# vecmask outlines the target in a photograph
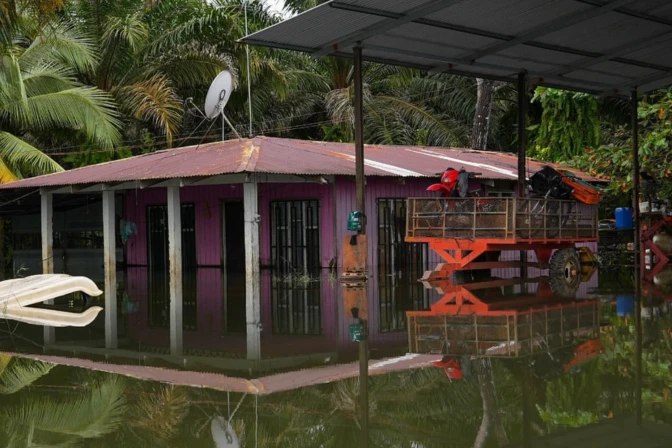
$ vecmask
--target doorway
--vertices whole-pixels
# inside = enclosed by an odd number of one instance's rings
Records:
[[[223,297],[224,301],[223,308],[224,313],[223,320],[223,333],[244,333],[246,329],[246,311],[245,302],[246,298],[245,277],[245,246],[244,223],[244,207],[242,201],[221,202],[222,242],[223,288]]]
[[[168,248],[169,240],[168,236],[167,205],[151,205],[147,207],[148,246],[147,244],[148,255],[147,259],[149,268],[154,271],[167,270],[169,257]],[[181,205],[182,241],[182,270],[191,269],[197,268],[196,247],[195,222],[195,207],[193,203],[186,203]]]
[[[222,264],[227,272],[244,272],[245,268],[244,208],[242,200],[234,202],[223,202],[221,206],[222,214]]]

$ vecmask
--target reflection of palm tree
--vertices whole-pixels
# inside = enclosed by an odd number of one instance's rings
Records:
[[[23,359],[14,359],[3,356],[0,360],[2,393],[10,394],[3,402],[0,412],[4,430],[0,435],[0,440],[4,439],[4,446],[20,447],[25,446],[74,446],[85,440],[98,438],[117,429],[121,423],[127,408],[123,384],[117,377],[105,376],[102,380],[94,381],[92,387],[86,389],[85,393],[53,395],[45,392],[30,390],[29,386],[40,378],[48,374],[55,366]]]
[[[50,364],[26,362],[22,360],[16,359],[12,356],[8,355],[0,355],[0,394],[12,394],[19,391],[28,386],[41,377],[49,373],[54,366]]]
[[[451,446],[472,446],[481,420],[483,409],[478,381],[473,377],[452,383],[441,370],[432,368],[380,376],[370,378],[369,397],[370,418],[369,423],[369,434],[370,446],[409,446],[414,443],[427,447],[444,447],[449,439]],[[356,378],[315,387],[278,394],[266,398],[261,406],[265,410],[260,416],[260,431],[266,444],[258,446],[279,447],[293,446],[304,447],[322,446],[326,447],[359,446],[361,438],[358,406],[359,384]],[[505,425],[511,425],[518,419],[519,391],[506,371],[495,367],[498,383],[498,400]],[[267,408],[275,408],[275,412],[267,413]],[[244,446],[251,446],[248,441]]]
[[[162,386],[159,390],[154,393],[144,393],[137,402],[133,410],[134,418],[131,424],[132,427],[142,430],[141,433],[149,433],[154,439],[165,440],[173,439],[180,429],[181,424],[189,410],[189,398],[184,389],[171,386]]]

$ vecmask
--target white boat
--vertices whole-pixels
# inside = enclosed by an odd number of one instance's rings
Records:
[[[90,324],[103,308],[96,306],[92,307],[81,313],[74,313],[50,309],[34,308],[30,306],[60,297],[75,292],[82,292],[90,296],[100,296],[102,292],[93,281],[85,277],[73,276],[62,274],[44,274],[9,280],[0,282],[0,317],[31,324],[55,327],[63,327],[67,326],[82,327]]]

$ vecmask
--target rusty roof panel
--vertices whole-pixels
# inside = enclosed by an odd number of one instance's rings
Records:
[[[214,176],[223,174],[252,173],[301,175],[355,175],[355,144],[309,141],[264,137],[257,137],[252,139],[227,141],[161,151],[120,160],[23,180],[8,184],[0,185],[0,189],[51,187],[88,184]],[[365,145],[365,175],[370,176],[413,177],[433,177],[447,167],[460,168],[479,173],[482,179],[517,180],[517,159],[516,154],[452,148],[401,146]],[[528,176],[541,168],[542,162],[528,161]],[[583,180],[598,182],[602,180],[574,171]]]

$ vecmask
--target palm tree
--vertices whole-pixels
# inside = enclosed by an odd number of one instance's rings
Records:
[[[224,32],[219,36],[225,38],[227,28],[230,24],[229,17],[214,4],[193,0],[146,2],[142,0],[97,0],[93,1],[74,1],[70,13],[77,21],[81,31],[93,37],[93,46],[99,57],[99,63],[82,75],[86,81],[111,94],[120,106],[121,110],[128,119],[127,136],[138,137],[140,130],[144,127],[161,136],[170,144],[182,123],[184,94],[194,89],[205,90],[220,71],[232,66],[230,57],[212,42],[215,32]]]
[[[112,98],[101,90],[86,86],[76,79],[76,72],[94,67],[97,61],[93,42],[66,22],[54,23],[35,32],[35,28],[29,17],[22,17],[22,29],[12,34],[12,45],[0,47],[0,182],[7,182],[27,176],[44,174],[62,170],[58,163],[42,151],[46,148],[57,145],[79,144],[89,142],[103,149],[111,149],[119,139],[119,121]]]

